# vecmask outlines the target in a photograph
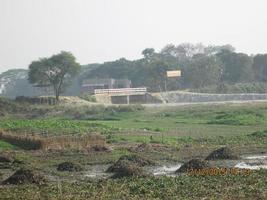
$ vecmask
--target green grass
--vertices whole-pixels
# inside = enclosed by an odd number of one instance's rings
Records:
[[[204,158],[213,150],[223,145],[228,145],[242,155],[248,153],[258,153],[267,150],[267,103],[260,104],[224,105],[166,107],[139,109],[135,107],[122,107],[118,109],[100,107],[92,108],[73,108],[65,113],[63,109],[60,115],[49,115],[40,119],[31,119],[5,118],[0,119],[0,129],[17,132],[18,135],[27,132],[47,132],[51,134],[84,134],[98,132],[105,135],[109,144],[115,149],[111,152],[107,152],[59,151],[43,152],[15,151],[16,158],[24,161],[26,166],[36,169],[49,176],[53,176],[55,179],[42,186],[31,185],[9,186],[0,186],[0,198],[7,199],[105,199],[206,199],[266,199],[267,175],[267,170],[255,171],[249,176],[236,176],[232,175],[222,176],[192,176],[182,175],[174,178],[170,177],[127,178],[116,180],[111,179],[95,180],[78,178],[78,174],[65,173],[60,175],[56,170],[57,163],[71,161],[82,164],[90,170],[90,166],[110,164],[116,161],[120,156],[133,153],[129,147],[134,146],[138,143],[160,143],[172,145],[161,149],[162,145],[156,145],[160,148],[137,153],[148,157],[159,163],[174,162],[182,162],[194,158]],[[0,140],[0,150],[14,150],[15,147]]]
[[[234,105],[206,105],[202,106],[196,105],[192,106],[151,108],[141,109],[137,109],[140,107],[121,107],[113,110],[113,107],[107,108],[99,106],[94,109],[90,107],[88,112],[85,107],[82,112],[87,113],[92,113],[90,119],[84,120],[73,120],[69,114],[67,116],[59,118],[37,119],[4,119],[0,120],[0,129],[22,132],[47,132],[53,134],[81,134],[98,132],[106,135],[109,143],[126,142],[164,143],[177,145],[187,143],[199,143],[199,139],[205,138],[204,143],[211,144],[222,144],[226,143],[235,144],[239,144],[256,143],[266,145],[266,138],[260,139],[255,137],[252,141],[247,135],[259,131],[267,130],[267,104],[262,104]],[[97,115],[109,116],[109,120],[102,118],[93,118]],[[106,111],[100,115],[100,112]]]
[[[46,132],[56,134],[71,134],[69,133],[81,134],[100,131],[104,133],[109,131],[116,130],[115,128],[106,125],[102,123],[98,123],[90,121],[80,120],[75,120],[53,119],[36,119],[32,120],[22,119],[2,119],[4,120],[0,120],[0,128],[8,131],[27,132],[35,132],[39,133],[42,132]]]
[[[18,148],[16,147],[15,146],[8,143],[4,141],[1,141],[0,139],[0,151],[9,150],[13,150]]]

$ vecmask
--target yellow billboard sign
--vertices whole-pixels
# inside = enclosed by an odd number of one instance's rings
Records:
[[[177,70],[173,71],[167,71],[167,77],[180,77],[181,75],[181,70]]]

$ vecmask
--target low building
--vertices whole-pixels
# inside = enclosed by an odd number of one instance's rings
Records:
[[[131,81],[127,79],[87,79],[82,82],[82,92],[85,93],[89,93],[93,94],[95,89],[108,89],[125,88],[131,88]]]

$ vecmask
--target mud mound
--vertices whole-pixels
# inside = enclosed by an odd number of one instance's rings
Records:
[[[201,169],[208,168],[209,166],[208,162],[204,160],[197,159],[193,159],[188,162],[182,165],[176,172],[177,173],[184,173],[191,169]]]
[[[71,172],[78,171],[82,171],[83,169],[84,168],[80,165],[75,163],[69,162],[62,162],[64,163],[60,163],[57,168],[58,171],[67,171]]]
[[[0,163],[9,163],[13,162],[13,159],[11,157],[3,155],[0,155]]]
[[[212,160],[227,159],[238,159],[238,155],[233,152],[232,150],[227,147],[224,147],[220,148],[214,151],[210,154],[209,155],[206,159],[207,160]]]
[[[141,144],[136,147],[132,149],[132,151],[137,152],[142,152],[146,151],[153,150],[152,146],[153,145],[144,143],[142,144]]]
[[[112,150],[112,149],[106,146],[99,145],[95,145],[89,148],[89,153],[90,151],[101,152],[111,152]]]
[[[124,155],[120,157],[118,161],[107,169],[107,172],[115,172],[119,170],[127,164],[130,165],[135,165],[139,167],[142,167],[148,165],[155,165],[155,162],[152,161],[146,158],[140,156],[134,155]]]
[[[21,184],[36,184],[40,185],[44,183],[46,181],[44,177],[44,176],[41,175],[31,170],[27,169],[19,169],[19,170],[14,173],[14,174],[4,181],[3,180],[3,184],[12,184],[16,185]]]
[[[116,168],[113,168],[113,172],[115,172],[115,174],[111,177],[114,178],[120,178],[125,177],[136,176],[140,177],[147,176],[147,173],[139,166],[128,161],[124,160],[120,162],[120,166]]]

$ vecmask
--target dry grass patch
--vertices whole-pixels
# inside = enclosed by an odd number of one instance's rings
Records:
[[[105,137],[98,135],[94,135],[72,136],[48,136],[44,137],[39,135],[21,135],[0,131],[0,139],[14,145],[26,150],[55,150],[72,149],[76,149],[80,150],[89,149],[96,146],[101,147],[105,147],[106,145],[106,141]]]

